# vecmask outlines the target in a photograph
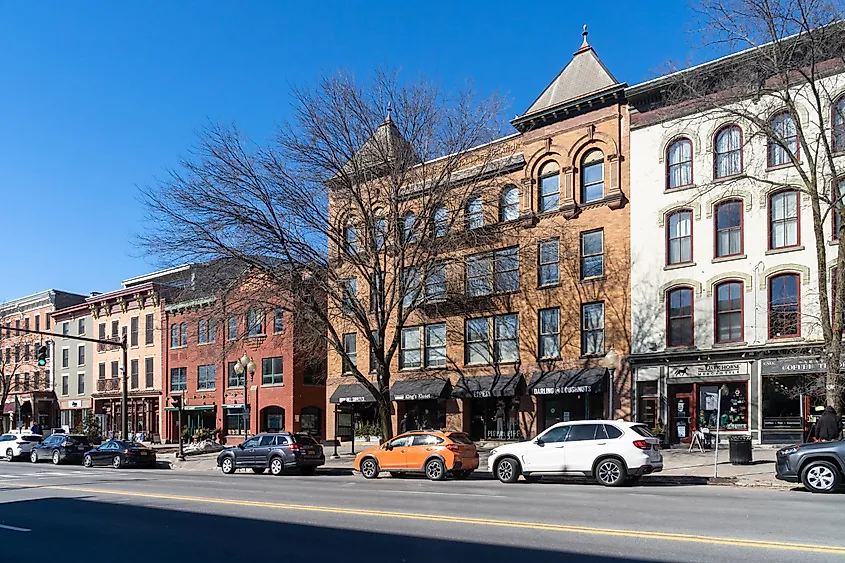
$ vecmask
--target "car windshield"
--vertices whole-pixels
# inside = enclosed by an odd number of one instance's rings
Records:
[[[295,442],[301,445],[307,446],[316,445],[316,441],[309,436],[303,435],[294,435]]]
[[[36,435],[26,435],[21,437],[24,441],[29,442],[40,442],[42,438],[43,437]]]
[[[454,433],[449,435],[449,438],[454,442],[458,444],[472,445],[473,443],[466,434],[460,433]]]
[[[644,425],[635,425],[631,427],[632,430],[641,436],[646,437],[655,437],[653,433]]]

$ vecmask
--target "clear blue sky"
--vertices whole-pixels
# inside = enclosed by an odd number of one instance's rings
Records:
[[[234,122],[259,142],[267,138],[275,124],[288,118],[290,86],[307,83],[324,73],[347,68],[362,76],[381,64],[398,67],[409,76],[424,74],[449,87],[470,79],[479,91],[505,93],[513,106],[508,115],[522,113],[569,60],[581,40],[581,25],[589,24],[591,44],[617,79],[633,84],[653,76],[670,59],[685,61],[691,56],[695,38],[686,32],[693,26],[685,2],[672,0],[606,1],[594,12],[595,3],[551,2],[544,10],[509,1],[387,3],[373,0],[365,2],[93,2],[1,3],[0,14],[0,235],[2,239],[0,302],[50,288],[86,293],[119,288],[120,281],[158,268],[134,246],[134,235],[145,228],[136,186],[151,184],[193,144],[196,129],[211,121]]]

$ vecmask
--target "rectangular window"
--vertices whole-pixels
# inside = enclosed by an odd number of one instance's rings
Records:
[[[262,384],[266,385],[273,384],[283,384],[283,358],[281,357],[262,358]]]
[[[591,303],[582,306],[581,348],[582,355],[599,355],[604,353],[604,303]]]
[[[586,279],[604,276],[604,262],[603,229],[594,231],[581,233],[580,239],[581,267],[581,278]]]
[[[147,314],[145,317],[145,345],[152,345],[154,342],[154,318],[153,314]]]
[[[40,321],[41,317],[40,314],[36,314],[34,318],[35,318],[35,329],[36,331],[40,330]]]
[[[539,207],[541,212],[554,211],[559,210],[560,193],[560,176],[557,168],[555,165],[553,173],[547,175],[541,176],[539,180],[540,186],[540,198]],[[548,169],[548,164],[544,169]]]
[[[440,324],[425,326],[425,350],[424,363],[426,367],[446,367],[446,325],[442,323]]]
[[[799,197],[797,191],[787,190],[775,194],[770,197],[769,204],[770,236],[770,249],[776,249],[796,246],[800,245],[799,224]]]
[[[716,205],[715,210],[715,227],[716,249],[716,258],[721,257],[734,256],[742,254],[743,247],[742,242],[742,224],[743,202],[739,200],[731,200]]]
[[[203,365],[198,367],[198,379],[197,390],[212,390],[216,388],[216,365]]]
[[[63,373],[62,378],[62,385],[61,389],[62,395],[66,395],[65,396],[69,394],[69,375]],[[26,377],[25,380],[26,382]]]
[[[768,306],[769,328],[769,338],[773,339],[800,336],[800,299],[799,276],[795,274],[780,274],[769,279],[769,301]]]
[[[370,312],[382,311],[385,299],[384,290],[385,272],[381,272],[379,273],[374,273],[370,278]]]
[[[25,344],[24,347],[24,361],[30,361],[30,344]]]
[[[15,362],[19,362],[20,360],[20,346],[18,345],[17,344],[14,348],[14,354]]]
[[[494,268],[495,272],[494,291],[499,292],[504,292],[515,291],[519,289],[519,270],[518,247],[513,247],[494,252]]]
[[[15,335],[18,336],[20,335],[20,320],[18,319],[19,320],[15,320]],[[62,333],[65,334],[67,333]]]
[[[400,345],[400,369],[417,368],[421,367],[421,362],[422,342],[420,333],[421,327],[411,327],[402,329]]]
[[[491,355],[489,318],[466,319],[465,330],[465,360],[467,364],[473,364],[490,363],[492,359]]]
[[[119,362],[117,361],[112,361],[111,364],[111,378],[118,378],[119,374]]]
[[[343,359],[343,374],[353,373],[357,364],[357,348],[356,333],[348,333],[343,335],[343,348],[348,360],[345,356]]]
[[[403,298],[402,303],[403,307],[408,308],[416,306],[420,303],[422,295],[422,290],[419,269],[415,267],[410,267],[402,269],[402,292]]]
[[[228,320],[228,326],[227,330],[228,332],[228,340],[236,340],[238,333],[238,327],[237,318],[234,316],[230,316]]]
[[[507,292],[519,290],[519,270],[518,247],[512,247],[492,252],[468,256],[465,260],[467,292],[469,296],[487,295],[495,292]]]
[[[238,374],[235,369],[236,362],[228,362],[228,387],[243,387],[245,378],[245,373]]]
[[[98,364],[98,378],[103,381],[106,377],[106,363],[102,362]]]
[[[181,367],[179,368],[171,368],[170,375],[170,387],[171,391],[183,391],[187,389],[187,381],[186,376],[187,372],[187,368]]]
[[[98,329],[98,337],[101,341],[106,339],[106,324],[104,323],[100,323]]]
[[[77,373],[77,395],[85,395],[85,373]]]
[[[154,387],[154,358],[149,357],[145,359],[145,387],[149,389]]]
[[[188,326],[186,322],[180,323],[180,346],[185,348],[188,344]]]
[[[740,342],[743,338],[742,284],[741,282],[729,281],[718,285],[715,290],[716,304],[716,343]]]
[[[131,359],[130,362],[130,389],[138,389],[139,385],[139,363],[138,359]]]
[[[543,287],[558,284],[559,282],[559,239],[544,241],[539,243],[539,286]]]
[[[137,347],[139,344],[139,317],[132,317],[130,320],[130,346]]]
[[[425,284],[425,298],[427,302],[435,302],[445,300],[447,294],[446,277],[446,265],[443,263],[435,263],[432,267],[428,274]]]
[[[225,430],[228,435],[244,435],[246,427],[243,408],[239,408],[235,409],[225,409]]]
[[[426,367],[444,367],[446,363],[446,331],[445,324],[440,324],[407,328],[403,329],[400,345],[400,368],[419,368],[424,365]]]
[[[216,343],[216,334],[217,330],[216,325],[216,319],[210,318],[208,321],[208,343]]]
[[[51,328],[51,314],[49,313],[45,313],[45,316],[46,330],[50,330]]]
[[[666,224],[667,234],[667,265],[682,264],[692,262],[692,212],[688,210],[683,210],[670,214],[667,218]]]
[[[85,345],[78,345],[78,366],[84,366],[86,361],[86,350]]]
[[[81,318],[77,320],[78,328],[77,326],[78,331],[78,335],[83,336],[81,335],[85,335],[86,329],[86,327],[85,318]],[[38,318],[36,318],[36,327],[38,324]]]
[[[248,336],[258,336],[264,334],[264,311],[256,308],[250,308],[247,313]]]
[[[171,348],[179,348],[179,325],[175,323],[170,326],[170,340],[171,340],[170,344]]]
[[[68,336],[69,334],[69,327],[70,323],[68,322],[63,322],[62,325],[62,335],[64,336]]]
[[[351,316],[355,314],[357,299],[357,281],[355,278],[346,280],[342,284],[342,310],[344,314]]]
[[[27,316],[24,320],[24,329],[29,330],[30,328],[30,318],[28,317]]]
[[[689,288],[678,288],[668,292],[666,300],[667,304],[667,346],[671,347],[686,346],[692,346],[694,341],[693,318],[693,290]]]
[[[466,220],[466,226],[467,230],[477,229],[484,225],[483,204],[481,198],[475,197],[467,201],[465,218]]]
[[[465,261],[466,277],[466,291],[468,296],[480,296],[492,293],[492,281],[491,258],[489,254],[477,254],[466,257]]]
[[[198,320],[197,339],[198,344],[208,344],[208,325],[205,319]]]
[[[35,371],[33,374],[33,387],[36,391],[40,389],[41,381],[41,377],[40,371]]]
[[[494,352],[494,358],[497,363],[504,363],[515,362],[519,360],[518,339],[518,314],[506,314],[494,316],[495,331]]]
[[[559,320],[560,312],[559,308],[540,309],[539,324],[540,347],[539,354],[541,359],[560,358],[560,327]]]
[[[284,310],[281,308],[277,308],[274,310],[273,331],[274,334],[280,334],[284,332]]]
[[[112,321],[111,330],[111,337],[114,341],[119,339],[119,320],[114,320],[116,321]]]
[[[64,370],[65,369],[69,367],[69,350],[67,347],[63,348],[62,347],[62,351],[61,366]]]

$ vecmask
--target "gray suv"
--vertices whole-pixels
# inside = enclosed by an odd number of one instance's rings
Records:
[[[248,439],[243,443],[222,451],[217,458],[217,465],[226,474],[231,474],[237,469],[250,469],[259,475],[269,469],[272,475],[279,475],[287,468],[297,468],[302,475],[313,475],[317,467],[326,464],[323,449],[310,435],[283,433],[262,433]]]
[[[777,451],[776,472],[777,479],[794,483],[802,482],[805,488],[814,493],[832,493],[837,491],[842,483],[845,475],[845,441],[838,441],[809,443],[790,446]]]

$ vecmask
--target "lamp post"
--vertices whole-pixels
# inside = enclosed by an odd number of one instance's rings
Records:
[[[719,396],[717,402],[717,404],[716,438],[714,460],[714,478],[718,478],[718,461],[719,439],[719,432],[721,424],[721,404],[722,398],[727,396],[730,393],[727,384],[723,384],[719,390]]]
[[[255,372],[256,366],[253,360],[246,353],[234,364],[234,370],[239,377],[243,374],[244,390],[244,441],[247,440],[249,433],[249,425],[250,417],[248,403],[248,379],[247,375]]]
[[[614,380],[614,374],[619,362],[619,356],[612,346],[610,349],[601,361],[602,366],[608,370],[609,374],[608,396],[609,406],[609,414],[608,419],[612,421],[614,413],[614,391],[615,387]]]

